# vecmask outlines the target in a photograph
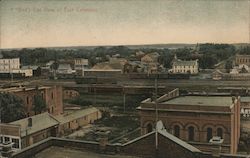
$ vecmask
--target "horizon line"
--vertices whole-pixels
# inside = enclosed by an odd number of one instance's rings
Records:
[[[169,45],[173,44],[174,46],[174,44],[179,45],[177,44],[182,45],[186,45],[203,44],[243,44],[250,45],[250,43],[246,42],[235,42],[231,43],[215,42],[199,42],[195,43],[161,43],[145,44],[119,44],[103,45],[76,45],[60,46],[51,46],[45,47],[47,46],[28,47],[21,47],[5,48],[0,48],[0,50],[21,49],[28,49],[45,48],[59,48],[76,47],[107,47],[124,46],[141,46],[158,45]]]

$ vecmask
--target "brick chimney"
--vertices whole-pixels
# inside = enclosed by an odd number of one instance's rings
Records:
[[[213,136],[210,140],[209,142],[213,145],[211,146],[212,152],[212,156],[214,157],[218,157],[219,158],[220,156],[222,146],[221,148],[221,146],[224,140],[225,139],[221,139],[223,138],[217,136]]]

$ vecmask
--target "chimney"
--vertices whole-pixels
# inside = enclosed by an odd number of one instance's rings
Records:
[[[28,127],[32,127],[32,118],[28,118]]]
[[[233,95],[232,98],[232,103],[234,104],[235,103],[235,99],[236,99]]]

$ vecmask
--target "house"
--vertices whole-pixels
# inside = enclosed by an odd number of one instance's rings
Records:
[[[0,124],[1,131],[0,135],[2,144],[3,143],[10,142],[14,143],[12,147],[16,150],[20,150],[47,138],[53,136],[55,137],[57,134],[57,128],[59,124],[59,122],[52,117],[47,111],[46,113],[44,113],[27,118],[26,118],[6,124]]]
[[[172,63],[172,69],[168,72],[175,74],[198,74],[199,70],[198,62],[198,58],[197,60],[185,61],[178,59],[177,58],[175,54],[175,57]]]
[[[74,74],[72,73],[76,71],[73,71],[70,64],[59,64],[59,65],[56,71],[58,75],[59,74]]]
[[[26,70],[24,69],[28,70],[26,69],[32,69],[33,76],[41,76],[41,67],[37,66],[33,66],[29,65],[30,66],[23,66],[20,68]]]
[[[196,147],[202,151],[207,152],[211,152],[210,139],[217,136],[224,140],[221,146],[221,152],[235,154],[237,151],[239,142],[240,134],[240,97],[236,97],[215,95],[207,96],[209,95],[193,95],[179,96],[179,90],[175,89],[157,99],[158,118],[163,122],[166,128],[170,133]],[[149,98],[141,102],[140,106],[136,109],[140,112],[139,113],[141,120],[141,130],[142,134],[150,133],[153,129],[154,125],[156,112],[155,107],[156,106],[155,102]]]
[[[158,63],[158,58],[161,56],[156,52],[152,53],[150,53],[145,55],[141,58],[141,62],[150,63]]]
[[[77,59],[74,59],[74,70],[76,71],[76,75],[80,76],[84,76],[84,71],[88,66],[89,64],[88,59],[79,58],[75,58]]]

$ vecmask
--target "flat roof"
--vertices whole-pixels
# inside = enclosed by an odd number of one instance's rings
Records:
[[[42,151],[35,155],[36,158],[60,158],[64,157],[71,158],[137,158],[139,157],[131,156],[121,155],[117,154],[113,155],[108,155],[104,154],[96,153],[89,151],[78,150],[69,148],[58,147],[52,146]]]
[[[208,106],[223,106],[228,107],[232,105],[232,97],[224,96],[180,96],[164,102],[161,104],[183,105],[191,105]]]

